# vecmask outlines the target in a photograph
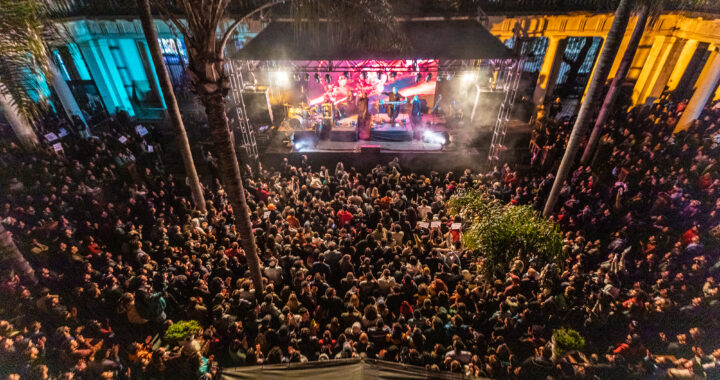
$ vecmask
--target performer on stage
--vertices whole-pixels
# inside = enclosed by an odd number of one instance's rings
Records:
[[[402,103],[402,96],[397,92],[397,87],[393,87],[392,92],[388,93],[382,93],[388,95],[388,99],[386,104],[386,108],[388,116],[390,117],[392,126],[394,126],[396,119],[400,112],[400,103]]]
[[[329,139],[330,133],[332,129],[334,122],[334,106],[329,96],[326,95],[322,104],[320,108],[322,115],[322,121],[320,135],[320,140],[325,140]]]
[[[418,96],[416,94],[411,101],[411,122],[415,128],[415,126],[420,126],[422,121],[422,106]]]
[[[361,95],[357,100],[357,104],[358,116],[357,120],[358,136],[360,140],[368,140],[370,136],[370,122],[371,116],[369,112],[368,103],[368,98],[367,93],[363,91]]]

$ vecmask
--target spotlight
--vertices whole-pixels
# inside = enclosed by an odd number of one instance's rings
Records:
[[[363,71],[361,74],[361,76],[363,80],[367,80],[368,76],[367,72]]]
[[[286,71],[279,71],[275,72],[275,78],[277,85],[281,86],[285,86],[289,84],[290,80],[290,73]]]
[[[297,73],[293,73],[292,76],[294,81],[299,81],[300,79],[299,74]]]
[[[325,74],[325,79],[326,83],[330,83],[332,80],[331,75],[329,74]]]
[[[476,80],[477,79],[477,75],[476,72],[472,71],[468,71],[464,73],[462,77],[465,82],[472,82]]]
[[[397,73],[394,71],[390,73],[390,77],[393,81],[394,80],[396,79]]]
[[[428,82],[430,82],[432,79],[432,73],[427,73],[426,78],[425,76],[425,81]]]
[[[417,83],[421,81],[422,79],[422,75],[421,73],[417,73],[415,77],[415,82]]]
[[[377,77],[378,81],[382,80],[382,75],[384,74],[380,71],[377,72]]]
[[[309,73],[305,73],[304,76],[304,81],[307,81],[305,82],[309,81],[310,75],[309,77]]]
[[[415,59],[412,64],[412,68],[415,72],[419,71],[419,66],[417,61]]]
[[[349,75],[348,71],[344,71],[343,74],[343,76],[346,78],[344,79],[349,79]]]
[[[321,83],[320,73],[319,75],[319,73],[315,73],[314,76],[315,80],[318,84]]]

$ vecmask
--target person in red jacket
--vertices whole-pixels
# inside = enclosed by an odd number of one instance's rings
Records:
[[[352,213],[348,211],[347,206],[343,206],[342,209],[337,212],[337,221],[338,219],[339,226],[343,227],[349,224],[353,218],[353,214]]]

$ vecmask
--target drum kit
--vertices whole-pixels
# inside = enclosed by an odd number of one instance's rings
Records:
[[[285,106],[289,126],[294,130],[310,130],[316,128],[317,124],[321,122],[322,117],[315,108],[309,107],[306,103],[302,103],[298,106],[294,106],[287,104]]]

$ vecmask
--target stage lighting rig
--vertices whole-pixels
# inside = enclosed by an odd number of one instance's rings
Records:
[[[331,75],[328,73],[329,74],[325,74],[325,80],[327,84],[331,83],[332,79]]]
[[[319,73],[315,73],[314,76],[315,81],[319,84],[321,83],[320,73],[319,75]]]
[[[425,80],[426,82],[430,82],[432,79],[432,75],[433,77],[432,73],[427,73],[426,77],[425,75]]]
[[[368,76],[367,72],[366,71],[362,71],[361,76],[363,80],[367,80]]]
[[[415,77],[415,83],[417,83],[421,81],[422,79],[422,75],[421,73],[417,73]]]

